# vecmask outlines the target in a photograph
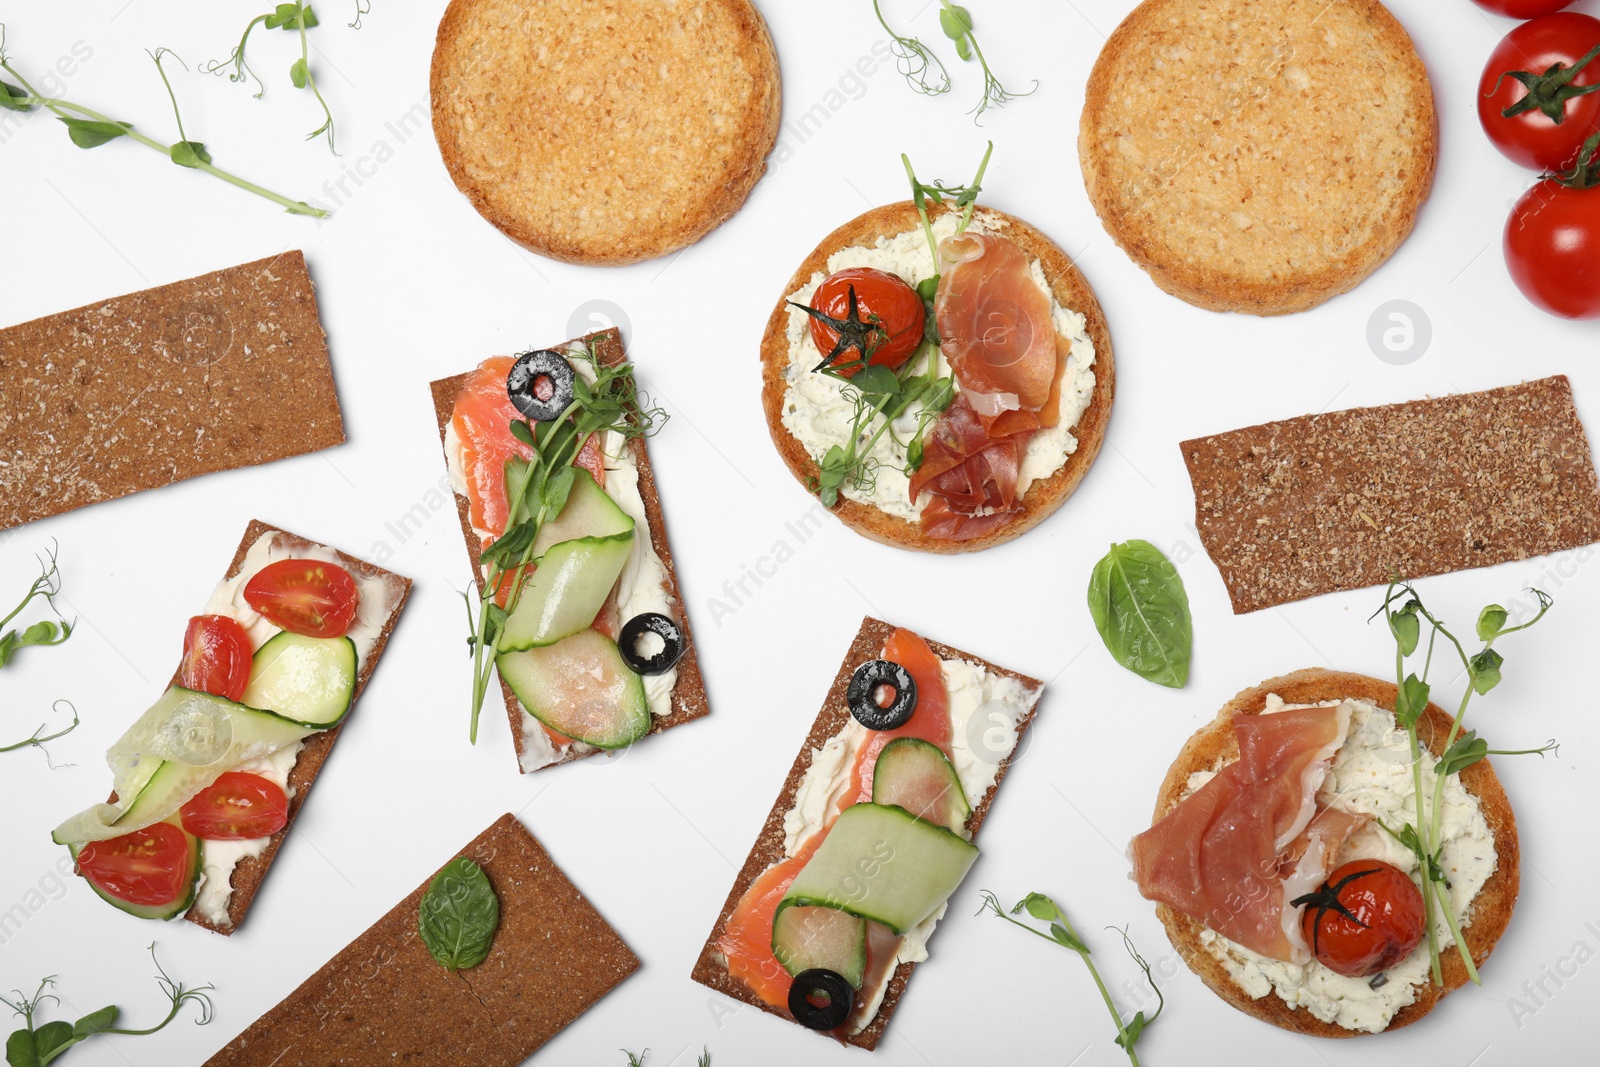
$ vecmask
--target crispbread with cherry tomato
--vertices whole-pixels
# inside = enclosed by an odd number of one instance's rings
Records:
[[[1192,792],[1191,775],[1216,772],[1240,758],[1235,729],[1235,718],[1261,715],[1273,693],[1291,707],[1349,700],[1367,701],[1381,709],[1393,709],[1397,697],[1395,685],[1362,675],[1314,668],[1275,678],[1240,693],[1189,739],[1169,769],[1158,792],[1152,823],[1160,823]],[[1461,786],[1474,798],[1493,838],[1498,863],[1470,904],[1470,922],[1462,932],[1477,966],[1487,959],[1508,925],[1520,889],[1518,832],[1509,801],[1487,758],[1458,772]],[[1174,947],[1203,982],[1233,1007],[1278,1027],[1311,1036],[1335,1038],[1361,1036],[1364,1032],[1317,1019],[1308,1010],[1292,1008],[1272,991],[1256,999],[1237,983],[1202,939],[1206,926],[1162,903],[1156,910]],[[1382,1033],[1409,1025],[1431,1012],[1448,993],[1467,983],[1468,975],[1458,953],[1442,952],[1443,985],[1425,981],[1415,989],[1415,1000],[1398,1010]],[[1417,727],[1421,739],[1435,757],[1441,755],[1452,720],[1444,710],[1429,702]],[[1363,948],[1376,949],[1376,940],[1366,945],[1344,944],[1329,959],[1358,971],[1366,961],[1358,959]]]

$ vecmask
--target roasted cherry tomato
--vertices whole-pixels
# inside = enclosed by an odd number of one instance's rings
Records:
[[[1350,977],[1368,977],[1388,969],[1406,957],[1425,936],[1425,910],[1421,891],[1406,873],[1389,863],[1373,860],[1348,862],[1331,873],[1318,891],[1292,900],[1294,906],[1303,906],[1302,933],[1317,960],[1335,972]]]
[[[924,302],[917,292],[897,275],[873,268],[848,268],[832,274],[819,285],[810,303],[813,310],[832,319],[863,324],[861,344],[849,345],[831,365],[839,367],[862,360],[862,344],[870,354],[870,363],[898,369],[917,351],[923,339],[926,313]],[[841,331],[813,314],[810,323],[812,339],[825,358],[839,346]],[[851,316],[850,293],[855,293],[856,315]],[[839,372],[850,377],[862,368],[858,366]]]
[[[1477,102],[1480,121],[1491,142],[1508,158],[1531,169],[1552,172],[1570,169],[1586,139],[1600,129],[1600,19],[1572,11],[1533,20],[1511,30],[1493,51],[1480,79]]]
[[[134,905],[152,907],[174,903],[188,888],[191,876],[189,843],[182,830],[169,823],[161,822],[115,839],[88,843],[77,855],[78,870],[99,888],[110,895]]]
[[[223,773],[215,782],[181,807],[181,819],[185,830],[203,840],[247,840],[271,835],[284,827],[288,820],[288,800],[284,790],[274,782],[260,775],[236,771]]]
[[[311,637],[338,637],[348,632],[359,605],[359,594],[355,581],[348,571],[336,564],[314,559],[288,559],[269,564],[250,579],[244,590],[244,598],[253,609],[273,624],[291,632]]]
[[[1505,258],[1513,281],[1532,303],[1553,314],[1572,319],[1600,319],[1600,186],[1578,187],[1585,181],[1600,181],[1600,159],[1591,158],[1578,172],[1588,170],[1587,176],[1543,179],[1519,199],[1508,222],[1504,237]]]
[[[180,682],[183,687],[212,694],[236,702],[241,698],[247,686],[251,671],[253,649],[248,633],[240,623],[227,616],[203,615],[192,617],[185,632]]]
[[[1473,0],[1479,7],[1506,17],[1520,19],[1531,19],[1550,14],[1571,5],[1575,0]]]

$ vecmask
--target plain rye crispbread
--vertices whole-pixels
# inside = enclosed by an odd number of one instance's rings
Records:
[[[1198,533],[1228,588],[1236,614],[1323,594],[1516,560],[1600,542],[1600,487],[1567,378],[1558,376],[1483,392],[1295,418],[1183,442],[1181,446],[1194,488]]]
[[[788,1012],[771,1007],[729,974],[717,941],[747,888],[770,866],[784,858],[784,816],[795,804],[796,795],[816,752],[850,721],[847,693],[851,677],[859,664],[880,657],[886,642],[895,630],[894,625],[869,617],[863,620],[817,717],[796,758],[749,855],[741,869],[690,975],[694,980],[710,988],[779,1017],[793,1021]],[[894,972],[877,1013],[863,1032],[851,1036],[847,1043],[874,1051],[884,1034],[917,963],[901,963]],[[1033,693],[1033,704],[1017,723],[1018,742],[1036,714],[1044,683],[933,641],[927,644],[940,659],[958,659],[982,666],[990,673],[1016,680]],[[974,807],[966,825],[974,840],[989,812],[998,789],[1016,754],[1016,746],[998,765],[995,782]]]
[[[1437,116],[1428,75],[1405,30],[1378,0],[1146,0],[1112,33],[1090,75],[1079,133],[1079,154],[1088,194],[1109,233],[1163,290],[1205,309],[1271,315],[1306,310],[1354,287],[1393,254],[1409,234],[1432,185],[1438,146]]]
[[[1269,680],[1239,694],[1188,740],[1162,782],[1151,823],[1157,822],[1173,810],[1186,794],[1190,774],[1212,770],[1238,759],[1237,741],[1233,725],[1235,717],[1262,713],[1269,694],[1276,694],[1289,704],[1311,704],[1348,699],[1363,700],[1392,712],[1397,694],[1396,686],[1362,675],[1312,668]],[[1507,928],[1520,888],[1520,848],[1516,824],[1508,799],[1487,758],[1459,772],[1460,783],[1477,801],[1492,835],[1498,859],[1496,869],[1471,902],[1470,923],[1462,932],[1476,966],[1482,966]],[[1336,1038],[1359,1036],[1364,1033],[1319,1020],[1306,1011],[1292,1008],[1273,991],[1258,999],[1252,999],[1199,940],[1203,924],[1162,904],[1156,909],[1172,943],[1189,966],[1213,991],[1237,1009],[1284,1029],[1312,1036]],[[1447,993],[1465,984],[1468,975],[1456,949],[1442,951],[1443,987],[1428,982],[1417,988],[1415,1001],[1397,1012],[1383,1033],[1411,1024],[1429,1013]],[[1418,724],[1419,739],[1436,757],[1442,753],[1452,719],[1432,702]]]
[[[434,133],[450,176],[480,214],[513,239],[550,258],[588,264],[623,264],[666,254],[699,240],[738,210],[761,175],[776,141],[780,111],[779,65],[765,24],[750,0],[588,0],[453,0],[440,23],[430,74]]]
[[[1031,484],[1022,499],[1023,509],[1012,521],[979,538],[963,541],[935,540],[923,535],[918,525],[841,494],[833,513],[845,524],[865,536],[886,545],[934,553],[973,552],[1009,541],[1033,528],[1058,509],[1075,490],[1099,452],[1106,433],[1115,390],[1115,368],[1110,333],[1095,293],[1069,256],[1037,229],[1015,217],[982,207],[978,211],[996,221],[996,232],[1014,241],[1030,259],[1039,261],[1056,303],[1085,317],[1086,331],[1095,348],[1093,397],[1072,431],[1078,446],[1058,471]],[[768,321],[761,345],[763,406],[770,435],[790,472],[808,491],[819,473],[816,461],[782,423],[790,355],[787,329],[789,312],[788,297],[818,274],[827,274],[830,255],[850,246],[869,247],[921,226],[914,202],[907,201],[876,207],[841,226],[825,238],[801,264],[786,285]],[[927,207],[931,219],[952,208],[931,203]]]
[[[119,297],[0,330],[0,530],[93,504],[214,472],[259,464],[339,445],[346,438],[314,289],[301,251],[292,252]]]
[[[207,1067],[318,1067],[377,1064],[451,1064],[478,1067],[515,1067],[639,968],[637,957],[513,815],[506,814],[458,853],[483,867],[500,902],[500,922],[486,960],[475,968],[451,973],[433,959],[418,933],[419,906],[433,875],[278,1004],[207,1061]]]

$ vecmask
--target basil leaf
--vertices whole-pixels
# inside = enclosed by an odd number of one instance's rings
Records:
[[[66,117],[62,117],[58,120],[67,126],[70,138],[75,145],[86,150],[97,147],[119,137],[125,136],[131,124],[122,122],[98,121]]]
[[[1187,680],[1192,650],[1192,623],[1184,583],[1173,565],[1154,545],[1142,540],[1132,540],[1113,546],[1094,569],[1088,589],[1088,605],[1102,640],[1117,662],[1142,677],[1169,688],[1182,688]]]
[[[481,964],[488,954],[500,920],[500,902],[481,866],[466,857],[457,857],[435,877],[422,899],[419,910],[419,932],[430,954],[448,970],[468,969]]]
[[[94,1035],[112,1026],[120,1010],[114,1005],[105,1007],[78,1020],[73,1026],[73,1033],[81,1039]]]

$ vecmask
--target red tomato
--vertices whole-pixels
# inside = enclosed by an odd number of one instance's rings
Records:
[[[228,616],[204,615],[191,618],[185,634],[179,684],[186,688],[209,693],[236,702],[241,698],[247,686],[251,670],[253,649],[248,633],[240,623]]]
[[[1506,157],[1531,169],[1554,173],[1571,167],[1587,137],[1600,130],[1600,91],[1580,92],[1586,87],[1600,85],[1600,55],[1591,54],[1600,48],[1600,20],[1584,14],[1568,12],[1540,18],[1517,27],[1505,36],[1492,53],[1480,79],[1477,101],[1480,122],[1489,138]],[[1509,72],[1524,72],[1539,78],[1533,87],[1526,86]],[[1509,118],[1503,112],[1514,105],[1527,108]],[[1559,123],[1542,109],[1539,101],[1562,119]],[[1547,74],[1559,65],[1561,72]]]
[[[260,775],[242,772],[225,772],[216,782],[182,806],[180,814],[184,829],[203,840],[245,840],[272,835],[284,827],[288,820],[288,800],[284,790],[274,782]]]
[[[917,350],[923,340],[926,311],[923,300],[911,286],[894,274],[871,268],[847,268],[827,277],[814,293],[811,303],[813,309],[834,319],[847,320],[850,316],[850,293],[853,287],[857,303],[857,320],[874,327],[865,342],[871,353],[870,363],[894,369],[904,364]],[[840,332],[813,316],[810,321],[813,342],[825,357],[839,342]],[[860,347],[850,347],[841,354],[834,365],[842,365],[863,359]],[[857,367],[840,373],[850,377],[861,368]]]
[[[1600,186],[1586,189],[1570,188],[1553,179],[1544,179],[1527,192],[1514,207],[1504,235],[1505,259],[1513,281],[1531,302],[1554,315],[1575,319],[1600,319]]]
[[[251,607],[274,625],[294,633],[316,637],[339,637],[348,631],[359,604],[359,594],[353,576],[336,564],[310,559],[288,559],[269,564],[249,580],[244,589],[244,598]]]
[[[1570,5],[1575,0],[1473,0],[1477,5],[1487,10],[1507,17],[1519,19],[1530,19],[1553,13]]]
[[[1406,873],[1386,861],[1368,860],[1346,863],[1332,872],[1317,892],[1295,899],[1292,904],[1304,906],[1301,929],[1317,960],[1337,973],[1351,977],[1368,977],[1390,968],[1408,955],[1425,936],[1425,910],[1421,891]]]
[[[119,838],[87,844],[78,854],[77,865],[80,872],[100,889],[110,895],[134,905],[153,907],[172,903],[189,888],[190,856],[188,839],[177,826],[162,822]]]

